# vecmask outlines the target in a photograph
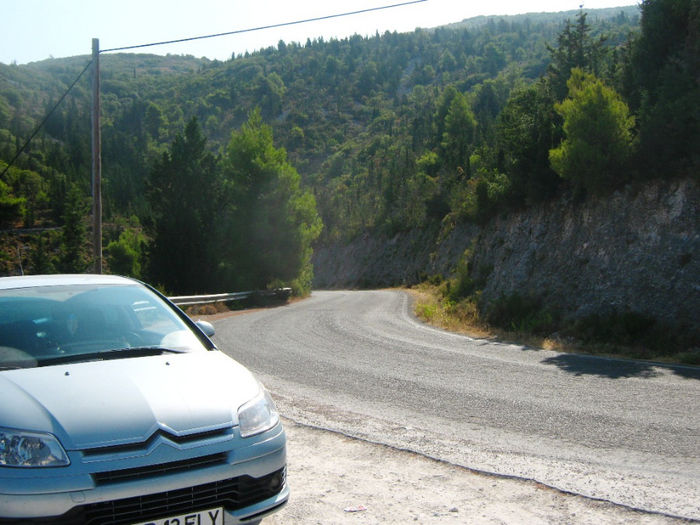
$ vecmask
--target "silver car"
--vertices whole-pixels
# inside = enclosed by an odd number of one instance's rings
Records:
[[[286,503],[290,492],[286,480],[286,437],[270,395],[247,369],[220,351],[211,343],[212,325],[194,322],[156,291],[140,282],[115,276],[61,275],[0,278],[0,523],[215,525],[257,522]]]

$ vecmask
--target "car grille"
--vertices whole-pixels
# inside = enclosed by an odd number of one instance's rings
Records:
[[[275,496],[282,490],[286,477],[286,467],[275,472],[260,478],[244,476],[183,489],[78,507],[65,516],[51,519],[14,521],[12,523],[56,525],[122,525],[217,507],[223,507],[229,511],[241,509]]]
[[[181,436],[177,436],[162,430],[155,431],[146,441],[142,442],[123,445],[107,446],[83,450],[84,457],[88,458],[93,456],[97,456],[136,452],[148,449],[157,439],[164,438],[181,445],[199,442],[214,438],[233,437],[233,430],[229,427],[225,428]]]
[[[94,473],[92,476],[97,485],[102,485],[140,479],[146,479],[151,477],[204,468],[220,464],[226,463],[227,459],[227,453],[220,453],[212,455],[194,458],[186,460],[162,464],[143,467]]]

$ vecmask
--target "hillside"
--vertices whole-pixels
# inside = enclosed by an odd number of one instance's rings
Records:
[[[415,162],[436,142],[433,118],[445,89],[452,86],[469,96],[484,141],[512,90],[545,74],[550,58],[546,45],[555,43],[562,26],[562,14],[539,15],[482,19],[468,30],[459,26],[338,40],[286,43],[225,62],[201,60],[192,57],[109,54],[101,57],[105,207],[107,214],[144,213],[142,184],[153,161],[193,115],[197,117],[213,150],[218,152],[255,106],[261,107],[264,119],[273,126],[276,142],[285,149],[307,184],[314,188],[326,226],[325,237],[351,237],[362,230],[402,221],[391,217],[404,204],[375,201],[359,203],[343,192],[364,194],[377,191],[367,179],[392,177],[385,159],[405,150],[405,168],[416,171]],[[0,66],[0,159],[7,159],[89,61],[89,56],[49,60],[22,66]],[[89,74],[85,74],[33,143],[23,164],[43,176],[53,168],[85,187],[89,165]],[[610,45],[618,45],[640,22],[637,8],[622,8],[613,12],[590,13],[591,35],[606,33]],[[334,203],[339,199],[355,208],[344,215]],[[378,165],[382,174],[368,174],[368,164]]]
[[[520,218],[562,205],[568,214],[605,202],[618,192],[634,200],[628,189],[697,180],[699,144],[698,121],[698,6],[694,1],[647,0],[639,7],[498,17],[480,17],[440,28],[327,41],[288,42],[223,62],[177,56],[106,54],[101,57],[104,245],[115,243],[118,249],[108,253],[106,266],[149,279],[149,256],[162,216],[154,215],[152,183],[155,167],[162,165],[194,116],[210,156],[206,159],[221,188],[236,189],[226,174],[232,139],[257,108],[283,158],[281,166],[291,165],[315,199],[305,201],[305,210],[320,214],[324,228],[316,243],[317,283],[330,286],[343,284],[343,280],[329,281],[325,255],[366,239],[374,240],[374,251],[392,261],[393,239],[410,238],[409,253],[390,264],[392,276],[407,274],[398,261],[411,265],[411,256],[461,229],[495,239],[494,228],[515,228]],[[79,243],[72,249],[85,261],[90,167],[89,71],[85,73],[0,182],[0,216],[5,274],[17,273],[18,261],[26,271],[55,267],[50,261],[59,259],[70,269],[66,231]],[[37,124],[88,64],[90,56],[0,67],[0,171],[13,157]],[[487,278],[472,264],[469,286],[456,283],[451,299],[492,289],[508,295],[524,291],[504,286],[514,278],[508,272]],[[208,225],[231,217],[232,209],[255,209],[252,203],[210,202]],[[355,280],[355,286],[402,281],[413,283],[430,275],[430,266],[422,265],[409,279]],[[446,260],[438,273],[462,279],[459,260],[467,244]],[[229,250],[233,259],[221,262],[231,274],[247,265],[245,250]],[[693,262],[697,238],[678,257]],[[547,249],[560,256],[564,246],[551,241]],[[489,243],[480,245],[479,254],[495,253]],[[503,256],[518,260],[520,246]],[[539,298],[554,297],[552,290],[542,289]],[[572,275],[558,275],[566,286]],[[595,222],[586,235],[595,238]],[[287,279],[271,276],[268,283]]]

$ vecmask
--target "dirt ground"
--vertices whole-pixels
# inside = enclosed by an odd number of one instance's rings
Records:
[[[409,523],[432,524],[511,524],[516,523],[539,524],[614,524],[631,523],[638,524],[677,523],[681,521],[662,516],[643,513],[614,505],[559,492],[536,483],[481,474],[406,452],[295,423],[285,418],[284,422],[288,437],[288,478],[292,492],[289,504],[276,514],[264,520],[264,525],[300,524],[404,524]]]

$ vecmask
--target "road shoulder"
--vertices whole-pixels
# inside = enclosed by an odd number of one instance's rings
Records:
[[[284,422],[288,437],[288,477],[292,492],[290,503],[280,512],[265,520],[266,525],[278,525],[290,523],[355,524],[456,523],[485,524],[498,523],[544,523],[613,524],[620,523],[663,524],[680,522],[667,517],[635,511],[619,506],[560,492],[536,483],[480,474],[418,455],[296,423],[286,418]]]

